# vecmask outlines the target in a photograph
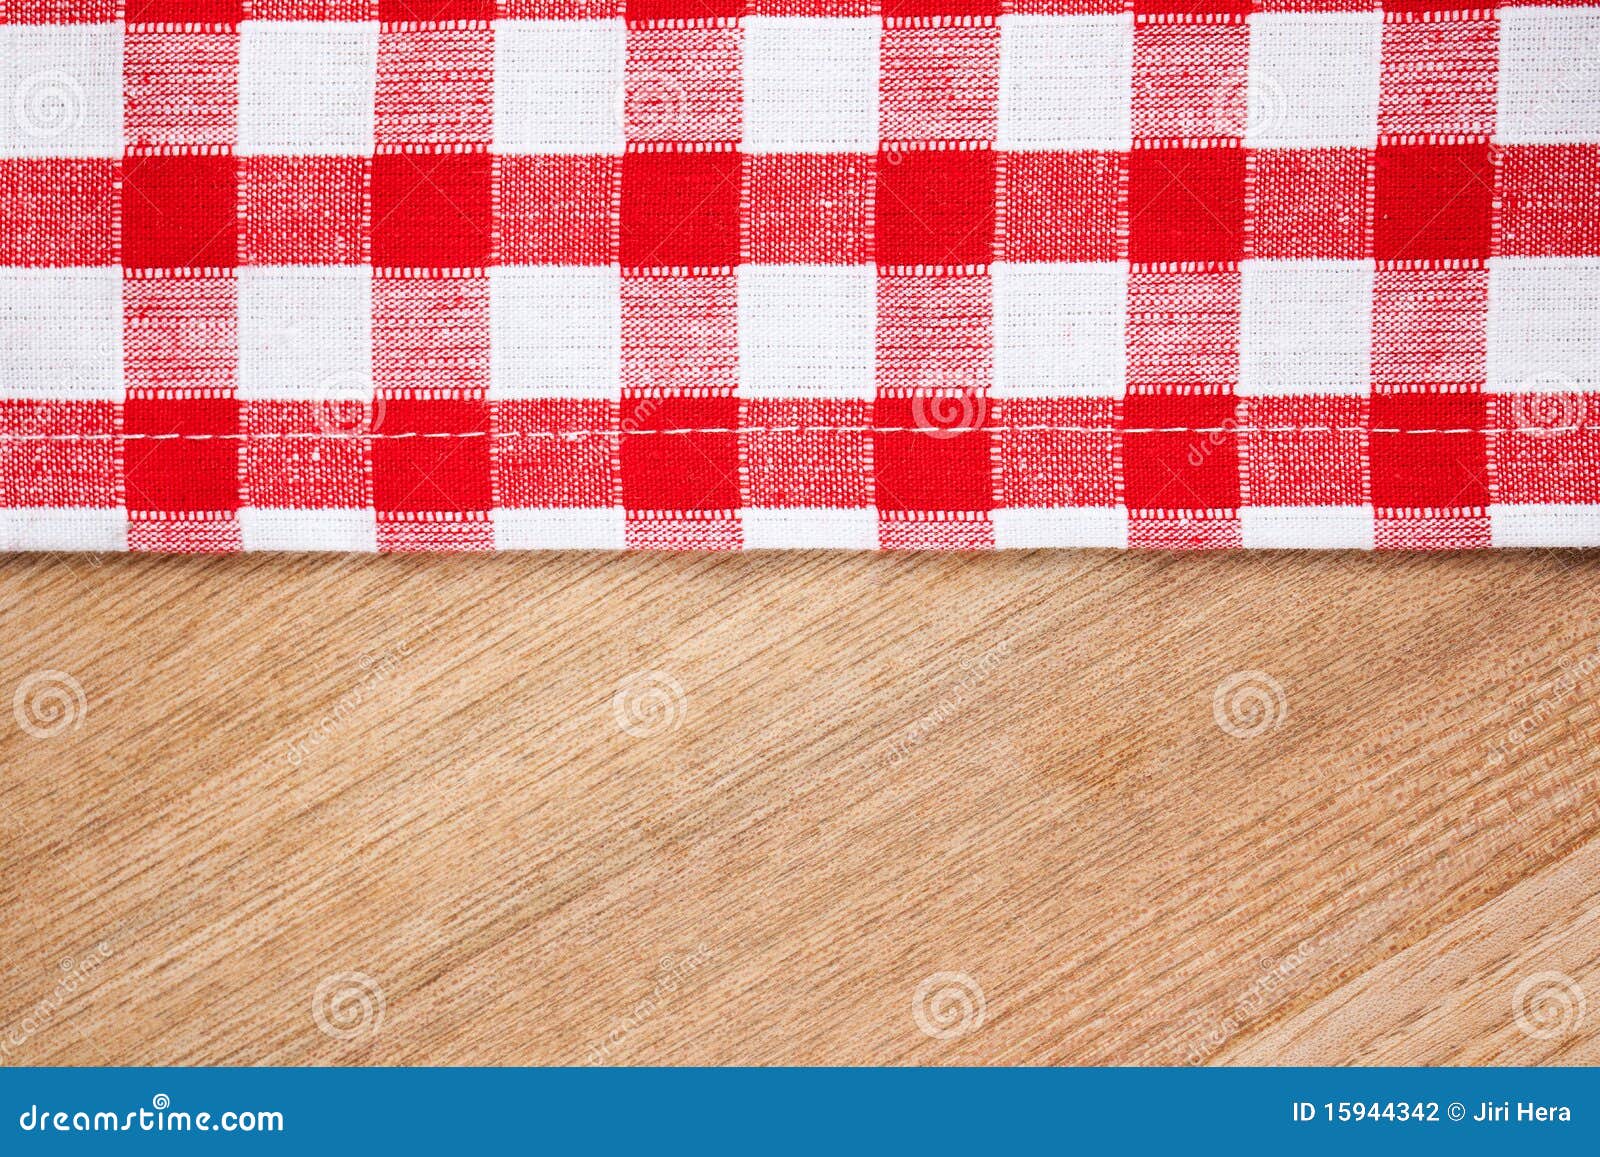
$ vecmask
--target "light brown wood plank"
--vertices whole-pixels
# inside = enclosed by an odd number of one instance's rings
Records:
[[[973,557],[853,555],[185,559],[48,557],[0,559],[0,924],[0,1043],[16,1063],[867,1063],[1594,1062],[1600,991],[1595,959],[1600,557],[1553,553],[1417,556],[1040,553]],[[1527,977],[1555,970],[1586,991],[1587,1016],[1551,1040],[1518,1030],[1509,996]],[[87,710],[58,735],[34,738],[9,713],[18,685],[54,669],[81,685]],[[960,973],[982,992],[983,1022],[947,1038],[925,1033],[912,1009],[919,985],[939,973]],[[383,1018],[343,1038],[312,1015],[318,986],[350,972],[382,989]],[[1265,691],[1271,726],[1242,738],[1217,725],[1215,690],[1234,676]],[[667,710],[630,735],[613,704],[653,673]]]

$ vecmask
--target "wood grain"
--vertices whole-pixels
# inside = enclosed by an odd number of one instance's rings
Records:
[[[1600,556],[1552,553],[1419,556],[1041,553],[969,557],[912,555],[101,558],[20,556],[0,561],[0,924],[0,1059],[12,1063],[1598,1063],[1600,1012]]]

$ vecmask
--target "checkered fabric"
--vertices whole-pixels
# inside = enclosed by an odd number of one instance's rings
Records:
[[[626,0],[322,0],[0,0],[0,548],[185,551],[254,549],[461,550],[545,548],[1444,547],[1600,544],[1600,7],[1551,2],[1458,9],[1422,0]]]

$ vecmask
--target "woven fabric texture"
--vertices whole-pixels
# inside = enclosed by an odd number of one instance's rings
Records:
[[[100,551],[1115,547],[1427,548],[1600,545],[1600,8],[1570,2],[1458,8],[1416,0],[634,0],[164,0],[0,0],[0,549]]]

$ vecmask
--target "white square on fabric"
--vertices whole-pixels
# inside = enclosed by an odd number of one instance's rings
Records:
[[[1246,143],[1255,147],[1376,147],[1382,48],[1382,18],[1379,12],[1350,13],[1256,13],[1249,17],[1250,37]]]
[[[992,267],[995,335],[995,383],[993,393],[995,397],[1121,397],[1125,392],[1125,329],[1128,271],[1125,263],[997,263]]]
[[[78,551],[117,552],[127,550],[127,514],[124,508],[91,508],[12,507],[0,509],[0,552]]]
[[[1491,504],[1488,508],[1492,546],[1498,548],[1558,547],[1589,548],[1600,546],[1600,504]]]
[[[593,508],[497,508],[491,512],[496,550],[623,550],[626,546],[626,519],[623,510],[613,507]]]
[[[744,548],[748,550],[781,549],[835,549],[872,550],[878,547],[878,515],[875,508],[747,508],[741,512]]]
[[[1487,349],[1487,391],[1492,392],[1559,392],[1600,388],[1600,258],[1500,258],[1490,259]]]
[[[743,150],[756,153],[871,152],[878,146],[879,45],[881,22],[878,18],[818,18],[750,16],[743,21]]]
[[[623,149],[623,93],[626,32],[623,20],[507,20],[495,22],[494,117],[493,150],[503,154],[617,154]]]
[[[1499,50],[1497,140],[1507,144],[1600,142],[1600,10],[1593,8],[1509,7],[1499,10]]]
[[[556,398],[611,398],[620,396],[621,294],[619,270],[603,266],[500,266],[489,270],[491,326],[491,397],[499,399]]]
[[[329,508],[307,509],[243,507],[238,513],[242,549],[249,551],[310,551],[375,552],[377,548],[376,514],[372,509],[349,508]]]
[[[1375,517],[1371,506],[1347,506],[1245,506],[1239,511],[1242,546],[1249,549],[1374,549]]]
[[[1083,548],[1125,549],[1128,544],[1128,515],[1126,509],[1119,507],[1082,507],[1030,508],[997,508],[992,514],[995,544],[1000,549]]]
[[[1370,393],[1370,359],[1374,264],[1368,260],[1246,260],[1241,266],[1240,396],[1269,396],[1323,394],[1360,396]]]
[[[122,274],[120,268],[0,268],[0,397],[52,400],[121,400],[125,393],[122,360]]]
[[[105,24],[0,25],[0,157],[120,157],[123,151],[123,35],[121,25]]]
[[[370,268],[357,266],[268,266],[241,268],[238,272],[239,397],[247,399],[369,399],[373,391],[371,352],[372,285]]]
[[[875,389],[876,273],[870,266],[830,266],[744,265],[738,271],[738,329],[741,393],[747,397],[800,397],[871,398]]]
[[[370,155],[374,140],[374,98],[379,33],[377,22],[250,20],[239,25],[239,154]]]
[[[1131,113],[1133,26],[1132,15],[1048,16],[1000,16],[1001,31],[998,142],[1000,149],[1128,149],[1131,141]]]

